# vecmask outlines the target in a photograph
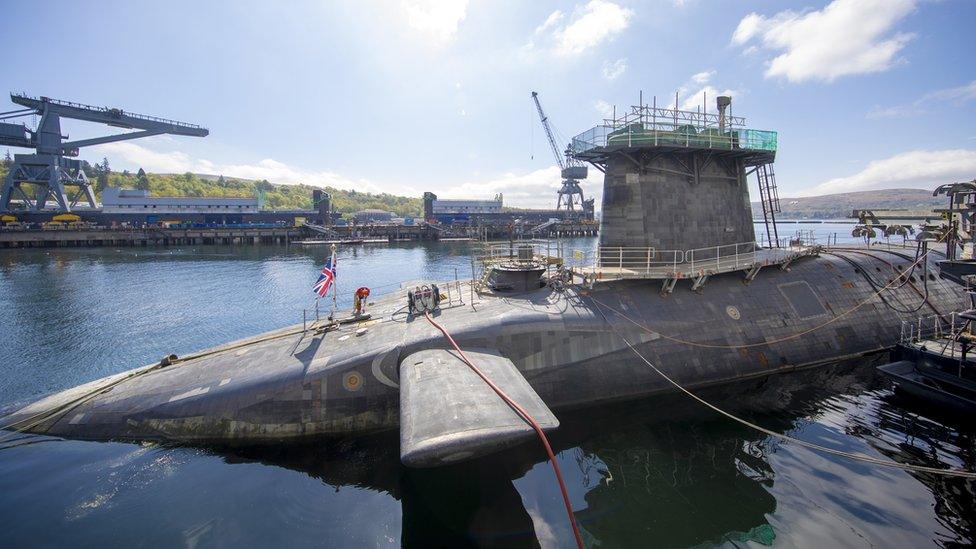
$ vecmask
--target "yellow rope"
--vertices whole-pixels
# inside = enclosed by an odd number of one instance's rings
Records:
[[[818,325],[794,334],[769,341],[747,344],[730,345],[701,343],[687,340],[654,331],[601,301],[590,295],[590,299],[602,306],[614,312],[648,333],[653,334],[670,341],[695,347],[717,349],[743,349],[756,347],[767,346],[799,338],[821,329],[847,316],[879,296],[897,281],[897,277],[878,291],[849,309],[834,317]],[[928,250],[922,256],[905,270],[910,269],[926,259]]]

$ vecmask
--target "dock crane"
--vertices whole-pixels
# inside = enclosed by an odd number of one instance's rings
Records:
[[[561,171],[562,185],[558,192],[557,211],[564,207],[570,211],[575,210],[577,205],[585,211],[589,208],[592,212],[592,198],[588,201],[584,200],[583,192],[578,181],[587,177],[588,170],[586,166],[568,154],[561,154],[555,140],[548,118],[545,114],[538,99],[538,92],[532,91],[531,95],[547,137],[552,152]]]
[[[98,207],[90,183],[82,168],[82,161],[70,157],[77,157],[81,147],[165,134],[204,137],[210,133],[207,129],[197,125],[156,117],[131,113],[115,108],[99,107],[43,97],[35,97],[10,93],[11,101],[25,108],[0,113],[0,120],[36,115],[41,118],[34,131],[22,123],[0,122],[0,145],[35,149],[34,154],[16,154],[5,179],[0,197],[0,211],[9,210],[15,196],[20,198],[25,208],[37,211],[43,210],[48,200],[53,199],[59,211],[69,211],[84,197],[92,209]],[[72,141],[61,132],[61,117],[138,131]],[[31,197],[23,187],[24,183],[33,186],[35,191]],[[76,191],[69,197],[67,187],[77,187]]]

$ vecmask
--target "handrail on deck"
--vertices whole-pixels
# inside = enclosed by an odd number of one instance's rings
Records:
[[[678,125],[671,127],[665,123],[658,122],[654,124],[646,123],[632,123],[625,126],[599,125],[573,137],[570,144],[570,151],[575,154],[584,154],[593,149],[605,147],[636,147],[657,146],[707,149],[777,151],[777,132],[773,131],[741,128],[722,131],[716,128],[697,129],[689,125]]]
[[[570,264],[581,272],[610,277],[631,278],[656,278],[700,276],[783,263],[805,253],[809,253],[811,246],[798,246],[775,249],[762,249],[754,241],[684,250],[658,250],[652,247],[600,247],[591,252],[574,250]]]

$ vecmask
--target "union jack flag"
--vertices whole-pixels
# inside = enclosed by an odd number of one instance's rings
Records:
[[[327,260],[326,264],[313,288],[313,292],[317,294],[320,297],[324,297],[328,292],[337,274],[337,262],[334,252],[333,255]]]

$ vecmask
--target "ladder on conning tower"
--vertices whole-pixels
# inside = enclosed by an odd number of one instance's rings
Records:
[[[772,162],[755,167],[755,171],[758,180],[760,195],[760,200],[763,213],[766,235],[771,247],[779,247],[778,234],[776,223],[775,214],[781,212],[780,202]]]

